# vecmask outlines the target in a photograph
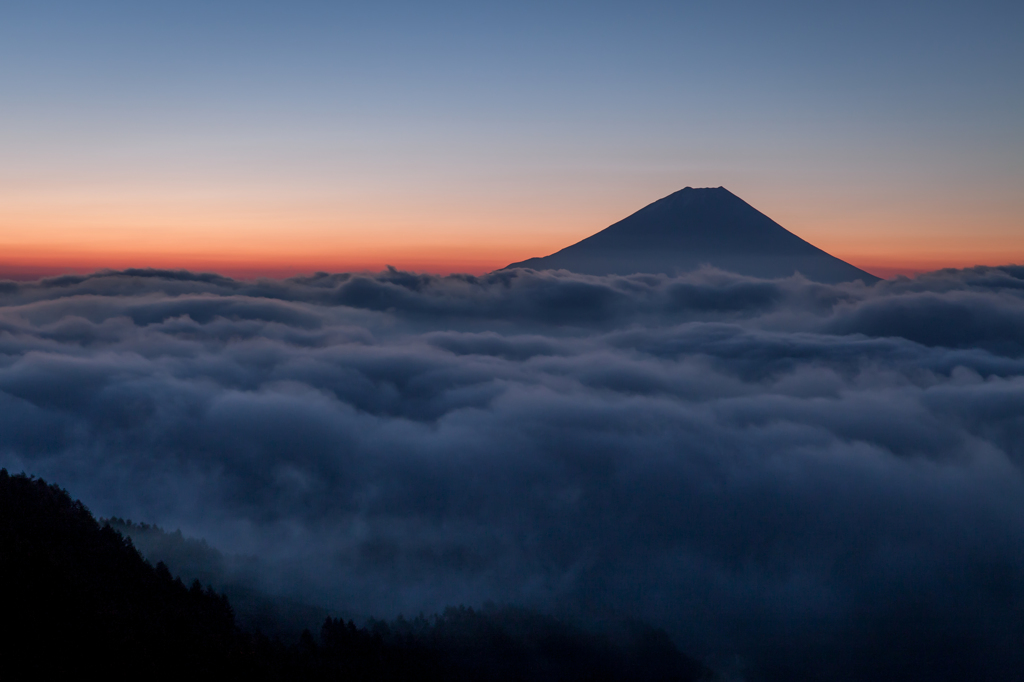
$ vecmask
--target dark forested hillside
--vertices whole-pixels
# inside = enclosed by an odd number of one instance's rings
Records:
[[[237,641],[233,615],[226,599],[194,582],[190,589],[173,577],[162,563],[155,568],[144,561],[130,543],[108,526],[101,526],[81,503],[73,500],[62,488],[24,476],[12,476],[0,469],[0,582],[4,590],[3,666],[30,671],[43,679],[92,671],[142,677],[163,677],[186,671],[209,674],[224,673],[235,663],[231,655]]]
[[[151,566],[123,535],[108,524],[100,525],[83,504],[55,485],[0,469],[0,582],[4,589],[2,619],[6,637],[0,639],[0,658],[5,669],[25,670],[38,677],[102,675],[108,678],[178,679],[183,675],[225,679],[396,680],[504,681],[521,680],[697,680],[710,674],[703,666],[681,654],[663,632],[637,624],[597,635],[536,612],[513,608],[451,609],[430,619],[372,621],[364,627],[328,617],[316,639],[308,630],[294,644],[283,643],[237,628],[228,599],[195,580],[189,588],[162,563]]]

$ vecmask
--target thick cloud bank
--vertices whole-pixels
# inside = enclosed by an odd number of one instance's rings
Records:
[[[383,616],[493,600],[596,618],[636,616],[667,628],[686,651],[748,678],[1012,679],[1024,666],[1024,266],[941,272],[873,285],[756,280],[708,270],[685,276],[596,277],[517,270],[481,277],[431,277],[398,272],[247,282],[182,272],[128,271],[0,285],[0,464],[58,481],[100,514],[130,517],[201,536],[228,552],[258,555],[276,588],[337,608]]]

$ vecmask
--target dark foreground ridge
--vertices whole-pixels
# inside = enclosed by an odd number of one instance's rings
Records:
[[[308,629],[291,645],[238,629],[227,598],[196,580],[189,589],[161,563],[151,567],[127,539],[108,524],[100,525],[83,504],[55,485],[0,469],[0,579],[4,588],[3,629],[7,634],[0,641],[0,659],[5,671],[22,670],[26,678],[175,679],[316,680],[445,680],[449,681],[574,680],[612,681],[633,679],[675,681],[711,679],[708,669],[679,653],[663,631],[634,623],[611,633],[590,633],[554,618],[517,608],[449,608],[440,617],[371,621],[365,627],[327,617],[316,639]]]
[[[648,273],[680,274],[707,265],[744,275],[762,278],[788,277],[798,272],[812,281],[831,283],[861,280],[868,284],[880,279],[829,254],[798,237],[724,188],[693,188],[687,187],[655,202],[596,234],[551,255],[511,264],[507,268],[529,268],[537,270],[564,270],[584,274],[598,275]]]

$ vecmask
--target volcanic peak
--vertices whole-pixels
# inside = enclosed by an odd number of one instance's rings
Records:
[[[789,277],[798,272],[811,280],[831,283],[856,280],[872,283],[878,278],[828,254],[790,232],[723,187],[697,188],[686,187],[652,203],[613,225],[552,255],[511,264],[508,268],[561,269],[587,274],[680,273],[708,265],[745,275],[769,278]]]

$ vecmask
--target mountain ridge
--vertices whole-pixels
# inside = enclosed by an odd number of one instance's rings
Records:
[[[795,235],[723,187],[711,188],[686,187],[650,204],[599,232],[548,256],[532,258],[511,264],[505,268],[560,269],[596,275],[647,273],[679,274],[707,265],[745,275],[766,278],[789,277],[798,272],[813,281],[832,283],[861,280],[868,284],[878,281],[877,277],[841,260]]]

